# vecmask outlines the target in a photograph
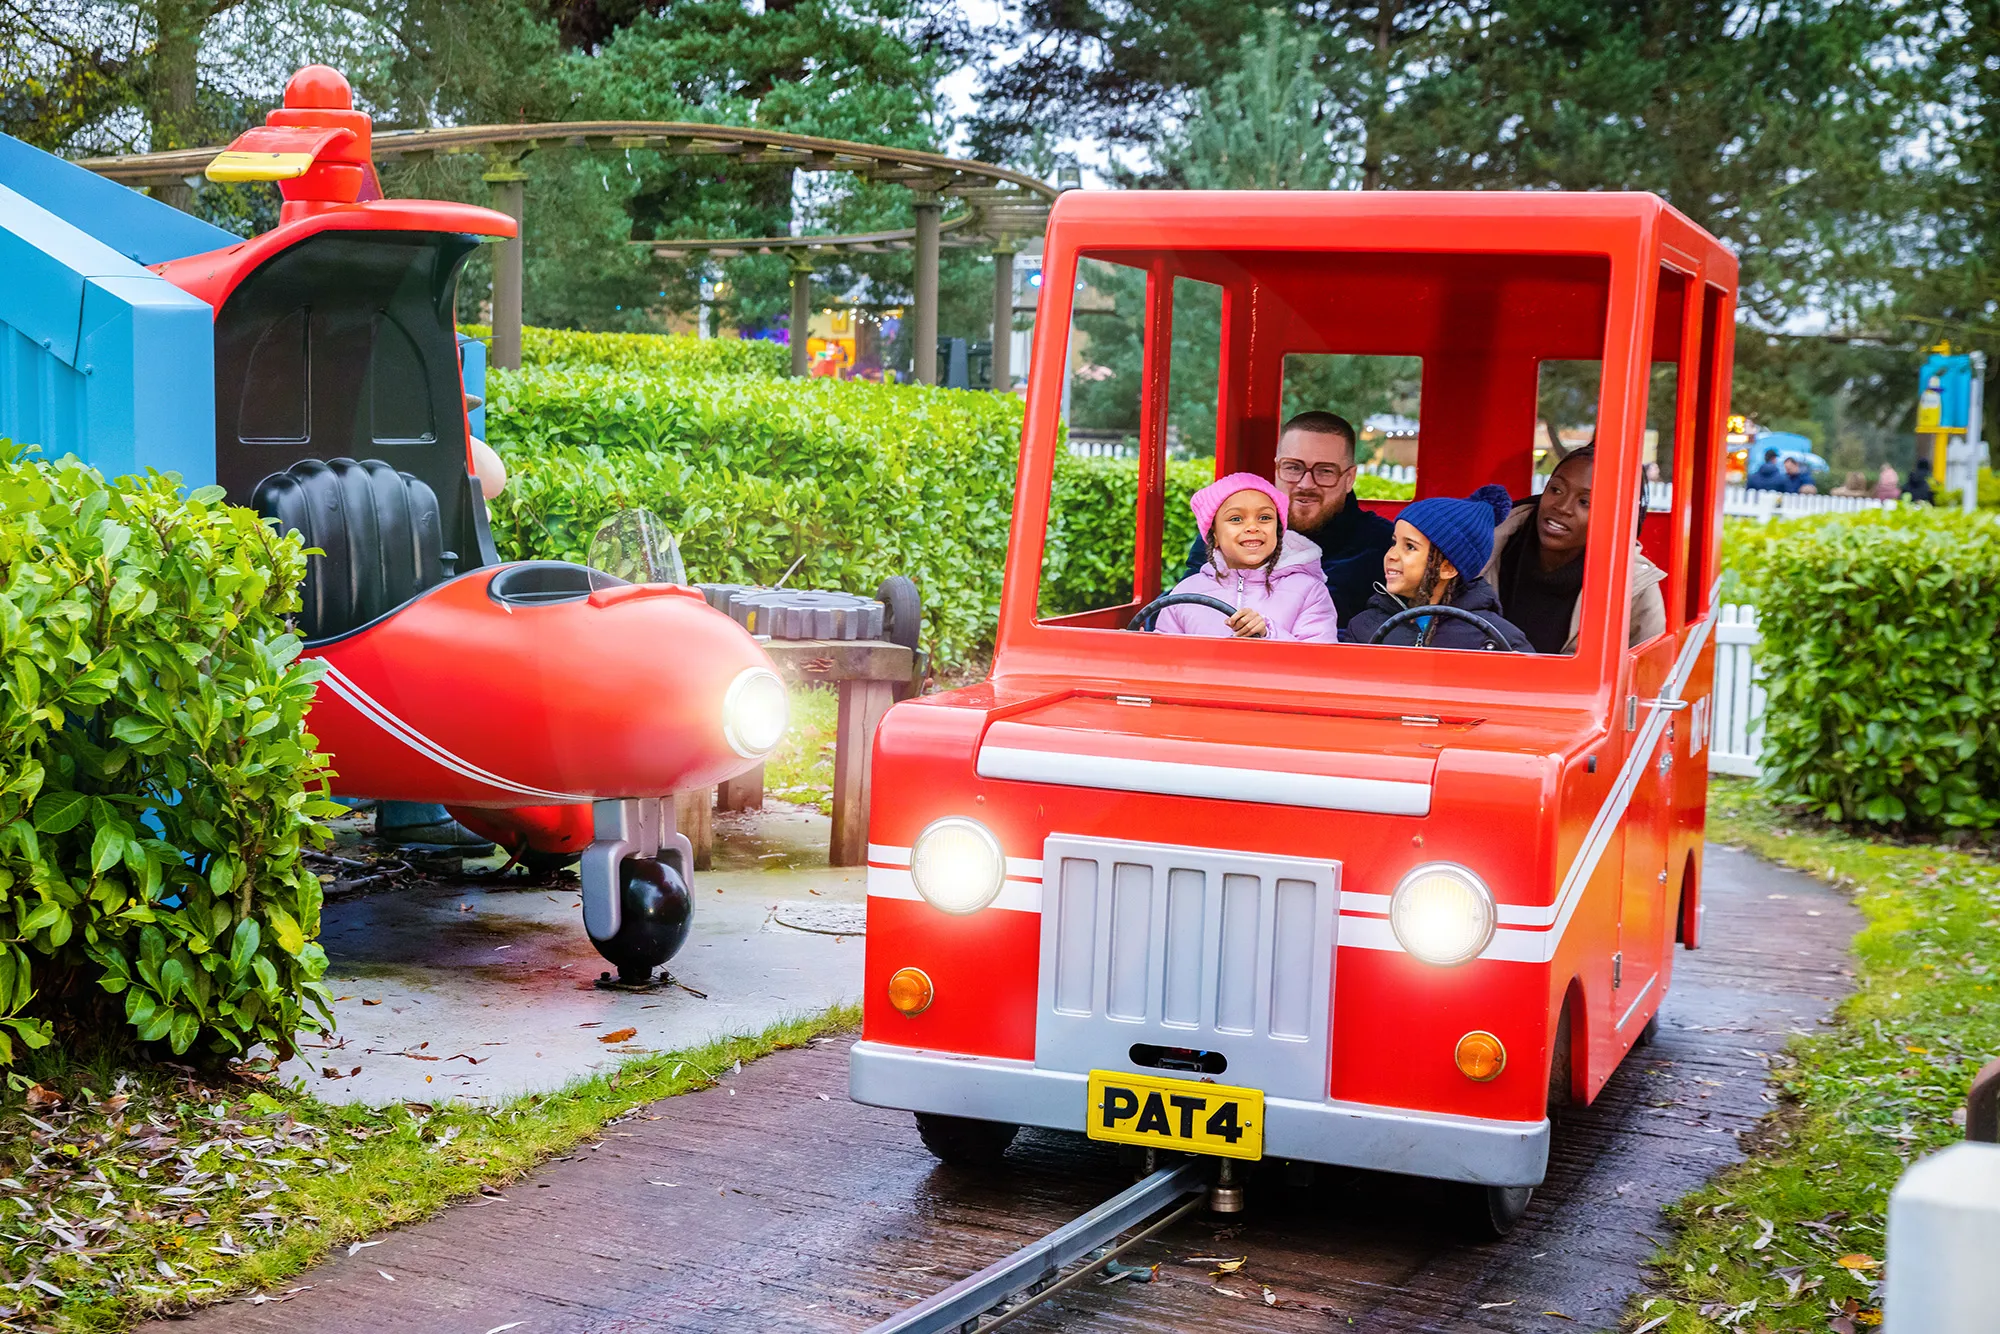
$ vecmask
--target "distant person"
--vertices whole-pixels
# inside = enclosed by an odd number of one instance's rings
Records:
[[[1317,545],[1324,580],[1342,625],[1367,606],[1374,585],[1381,576],[1382,559],[1393,539],[1393,524],[1363,507],[1352,492],[1358,471],[1355,455],[1356,431],[1347,420],[1329,411],[1306,411],[1287,420],[1280,431],[1274,467],[1276,487],[1287,496],[1289,528]],[[1206,547],[1199,535],[1190,547],[1182,578],[1196,576],[1209,561]]]
[[[1930,505],[1935,503],[1931,465],[1931,459],[1919,455],[1914,464],[1907,483],[1903,489],[1902,496],[1914,504]]]
[[[1648,486],[1657,485],[1663,481],[1663,475],[1659,464],[1653,460],[1644,464],[1643,479]]]
[[[1779,452],[1774,447],[1764,450],[1763,461],[1746,479],[1746,485],[1749,489],[1779,491],[1787,490],[1785,472],[1779,461]]]
[[[1874,490],[1874,497],[1884,501],[1896,501],[1901,495],[1900,479],[1897,472],[1890,463],[1885,461],[1881,466]]]
[[[1846,497],[1867,497],[1870,493],[1871,484],[1865,473],[1857,470],[1851,470],[1841,485],[1833,489],[1832,495]]]
[[[1799,494],[1817,494],[1817,489],[1812,480],[1812,475],[1796,457],[1787,457],[1783,464],[1783,480],[1780,489],[1786,493]]]
[[[1595,448],[1585,447],[1567,455],[1550,476],[1541,494],[1516,504],[1495,532],[1496,549],[1483,574],[1497,591],[1506,617],[1521,629],[1538,653],[1575,653],[1579,641],[1584,558],[1590,525]],[[1667,625],[1661,586],[1667,575],[1644,555],[1634,534],[1631,546],[1629,645],[1637,645],[1663,632]],[[1622,543],[1625,530],[1614,524],[1614,533]]]

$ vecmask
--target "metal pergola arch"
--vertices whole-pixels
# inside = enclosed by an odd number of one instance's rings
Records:
[[[657,255],[783,253],[793,261],[793,370],[803,373],[813,252],[915,249],[915,368],[919,381],[935,385],[939,247],[948,236],[952,245],[990,244],[995,256],[994,384],[1008,384],[1007,331],[1011,329],[1014,237],[1039,234],[1057,190],[1033,177],[1001,166],[927,152],[753,128],[691,122],[591,121],[382,131],[372,137],[375,159],[415,162],[438,156],[478,154],[488,160],[484,178],[494,192],[494,205],[520,221],[524,215],[522,158],[546,147],[611,152],[638,148],[670,155],[727,157],[746,165],[785,166],[808,171],[849,171],[874,181],[902,185],[914,193],[915,228],[853,235],[634,241]],[[134,187],[198,176],[223,148],[219,146],[82,160],[78,165]],[[494,278],[494,365],[519,367],[522,296],[522,243],[518,237],[497,247]],[[964,204],[965,211],[945,221],[942,211],[951,200]]]

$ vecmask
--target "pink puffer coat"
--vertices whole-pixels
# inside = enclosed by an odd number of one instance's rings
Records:
[[[1171,591],[1178,594],[1206,594],[1239,609],[1252,608],[1265,616],[1269,639],[1329,643],[1337,642],[1337,614],[1327,588],[1317,545],[1293,531],[1286,531],[1275,570],[1226,570],[1219,554],[1212,554],[1208,566],[1176,584]],[[1223,637],[1232,635],[1222,612],[1196,605],[1175,605],[1159,613],[1155,629],[1161,633]]]

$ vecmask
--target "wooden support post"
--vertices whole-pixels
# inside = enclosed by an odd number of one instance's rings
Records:
[[[688,838],[694,849],[695,869],[703,872],[711,868],[714,839],[712,816],[715,791],[709,787],[677,793],[675,797],[675,819],[677,831]]]
[[[1014,258],[1016,251],[1012,239],[1003,237],[994,247],[993,255],[994,269],[993,330],[991,342],[991,390],[998,392],[1012,392],[1011,354],[1013,311]]]
[[[838,867],[866,864],[873,735],[882,718],[894,701],[894,684],[886,680],[846,680],[839,683],[830,864]]]
[[[913,361],[915,378],[922,384],[935,386],[938,382],[936,347],[938,334],[940,215],[944,204],[937,194],[918,193],[915,205],[915,243]]]
[[[761,763],[751,770],[719,785],[717,807],[723,811],[760,810],[764,799],[765,767]]]
[[[524,184],[526,177],[517,160],[498,160],[483,178],[492,188],[494,207],[512,217],[517,225],[516,237],[495,243],[492,271],[492,341],[489,364],[511,370],[520,370],[523,314],[524,262]]]
[[[791,358],[791,374],[796,377],[808,376],[810,370],[808,342],[811,311],[811,282],[813,271],[812,263],[803,253],[793,252],[789,257],[791,273],[791,308],[788,335]]]

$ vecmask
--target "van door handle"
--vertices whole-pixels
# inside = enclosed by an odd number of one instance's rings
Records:
[[[1690,708],[1692,701],[1677,698],[1671,699],[1662,697],[1641,702],[1643,707],[1669,712],[1678,712]]]

